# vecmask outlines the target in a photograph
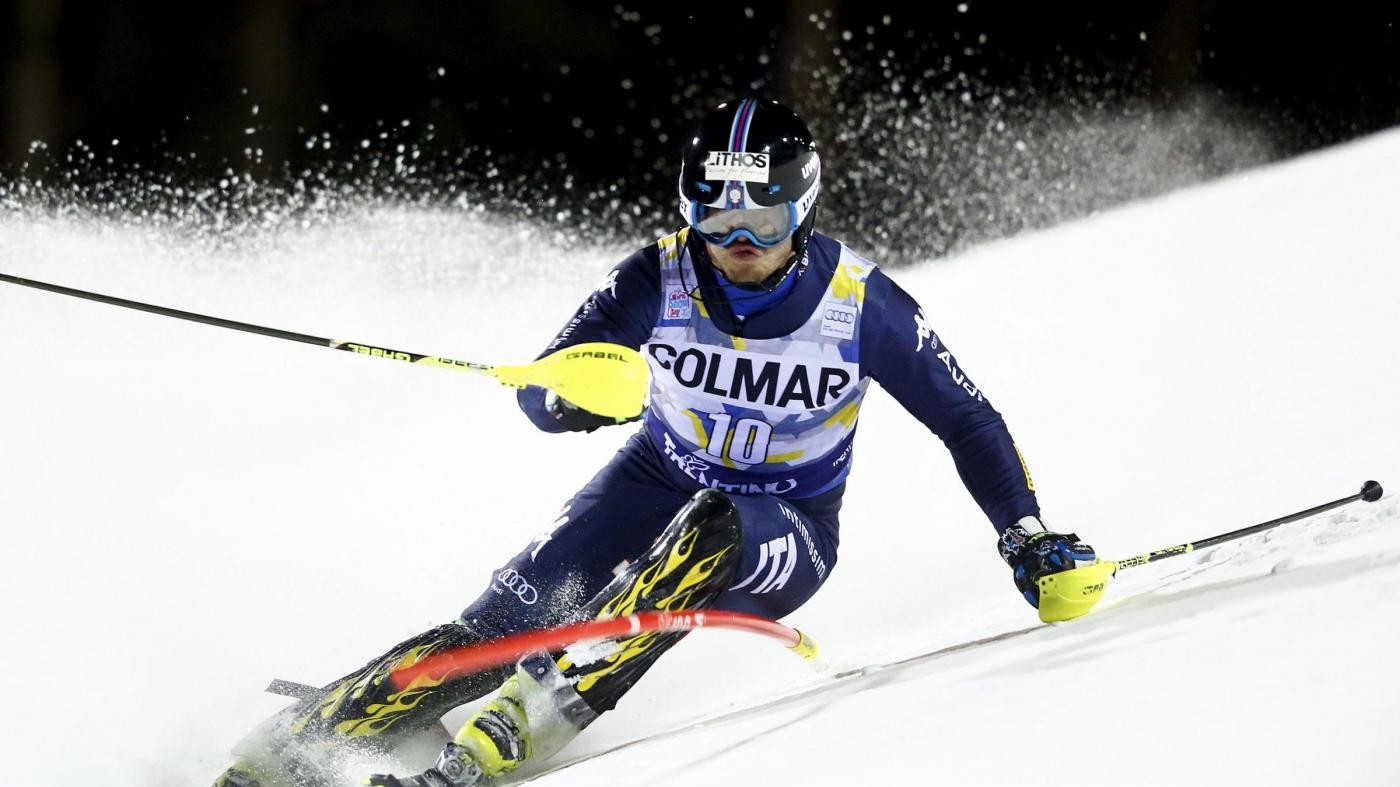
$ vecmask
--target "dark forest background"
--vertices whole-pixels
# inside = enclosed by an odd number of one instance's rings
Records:
[[[638,3],[271,0],[196,3],[11,0],[0,3],[0,206],[15,210],[104,213],[178,225],[188,221],[194,201],[232,227],[269,226],[258,215],[305,216],[340,206],[385,199],[437,206],[464,206],[522,218],[564,242],[577,237],[640,240],[672,226],[676,158],[697,115],[728,97],[749,93],[783,100],[802,112],[818,136],[828,171],[820,224],[872,253],[895,260],[935,254],[1343,141],[1400,123],[1400,57],[1395,10],[1373,5],[1252,3],[1223,0],[1001,3],[983,0],[898,4],[868,0],[787,0],[783,2]]]

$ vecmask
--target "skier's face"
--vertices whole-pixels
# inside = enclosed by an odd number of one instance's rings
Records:
[[[726,246],[719,246],[709,243],[705,244],[712,260],[731,283],[759,283],[783,266],[792,254],[792,236],[769,248],[762,248],[741,238]]]

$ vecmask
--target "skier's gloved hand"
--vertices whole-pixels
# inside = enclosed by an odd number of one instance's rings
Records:
[[[618,418],[599,415],[579,407],[556,394],[552,391],[548,391],[545,398],[545,407],[553,419],[568,431],[578,431],[591,432],[600,427],[622,424],[638,420],[640,415],[630,418]]]
[[[1004,531],[999,542],[999,550],[1002,557],[1013,570],[1013,580],[1017,588],[1033,607],[1039,608],[1039,587],[1037,582],[1041,577],[1096,562],[1097,558],[1093,548],[1079,540],[1078,535],[1048,532],[1037,517],[1024,517]]]

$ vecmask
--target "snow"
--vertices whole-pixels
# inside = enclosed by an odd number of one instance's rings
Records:
[[[551,523],[557,509],[615,449],[625,432],[545,436],[516,414],[511,392],[482,380],[232,332],[6,285],[0,287],[0,643],[1,737],[7,784],[163,786],[209,783],[240,736],[286,701],[260,692],[271,677],[324,684],[423,628],[452,618],[484,588],[491,570]],[[574,759],[709,718],[717,719],[540,777],[538,784],[907,783],[1391,785],[1400,782],[1396,721],[1400,681],[1389,660],[1400,640],[1400,503],[1394,493],[1221,547],[1123,572],[1092,616],[1040,627],[995,554],[993,532],[962,488],[943,447],[881,393],[865,408],[842,528],[841,562],[821,594],[787,621],[814,635],[826,657],[818,673],[764,639],[727,632],[698,632],[667,656],[627,698],[559,756]],[[1400,486],[1400,367],[1395,351],[1400,235],[1400,133],[1392,132],[891,273],[920,300],[941,338],[1006,417],[1030,465],[1050,525],[1080,533],[1107,557],[1124,557],[1242,527],[1356,492],[1367,477]],[[278,328],[491,364],[531,358],[627,248],[566,251],[534,245],[521,229],[471,216],[384,207],[230,249],[126,224],[0,215],[0,271]],[[985,638],[993,641],[836,681],[831,676]],[[739,712],[805,690],[788,703]]]

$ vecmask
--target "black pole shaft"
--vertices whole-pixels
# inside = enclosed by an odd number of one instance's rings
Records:
[[[336,342],[330,339],[224,319],[75,289],[0,273],[0,281],[141,311],[226,328],[282,339],[334,348]]]
[[[380,347],[354,342],[336,340],[204,315],[76,289],[0,273],[0,281],[169,317],[276,338],[421,365],[441,367],[465,372],[495,376],[495,366]]]
[[[1300,520],[1360,500],[1362,495],[1358,493],[1353,495],[1314,507],[1309,509],[1245,528],[1193,542],[1194,547],[1198,549],[1208,547],[1263,531],[1278,526]]]
[[[1361,491],[1356,494],[1272,520],[1200,540],[1186,543],[1140,555],[1117,562],[1118,568],[1128,568],[1210,547],[1296,521],[1360,500],[1371,502],[1379,499],[1383,493],[1382,487],[1376,481],[1367,481],[1363,486]]]

